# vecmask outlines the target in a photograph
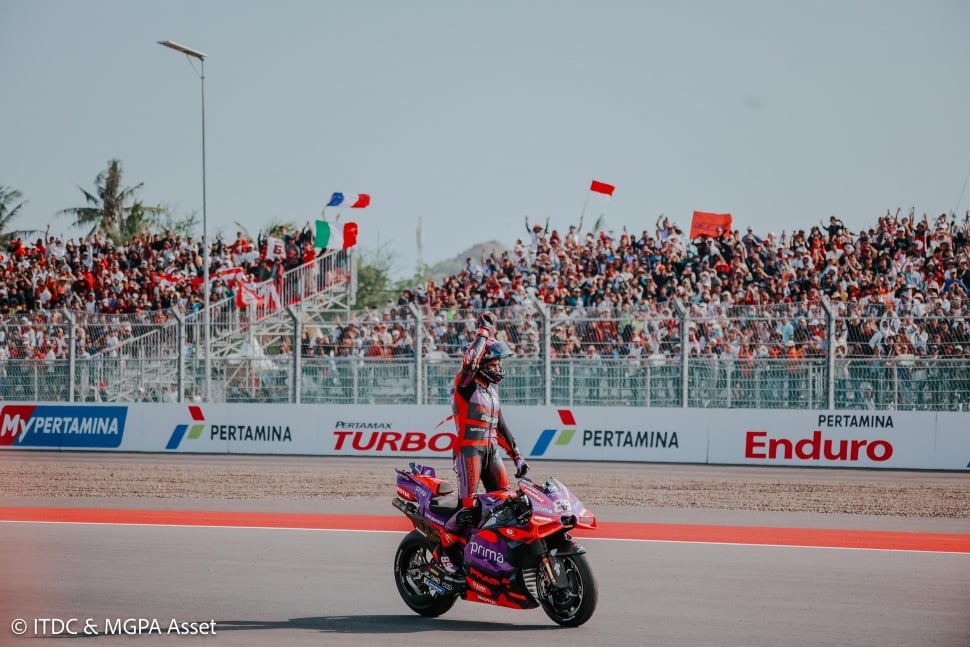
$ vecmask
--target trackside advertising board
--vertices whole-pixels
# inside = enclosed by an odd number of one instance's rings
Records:
[[[0,448],[14,448],[88,450],[114,450],[125,449],[126,433],[129,447],[138,446],[140,434],[131,432],[129,407],[124,405],[95,405],[40,403],[4,403],[0,409]]]
[[[503,411],[523,454],[530,459],[783,465],[864,468],[957,470],[970,472],[970,414],[880,411],[853,412],[721,409],[674,409],[506,406]],[[0,406],[0,449],[77,450],[173,453],[219,453],[427,457],[450,458],[456,433],[448,406],[386,405],[182,404],[126,404],[5,403]]]
[[[710,435],[710,462],[714,463],[905,469],[936,469],[936,414],[919,412],[839,411],[765,411],[721,410],[718,414]],[[970,461],[970,455],[965,450],[962,470]]]

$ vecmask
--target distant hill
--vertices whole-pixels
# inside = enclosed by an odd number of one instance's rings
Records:
[[[440,283],[441,279],[458,274],[465,265],[466,259],[470,257],[475,263],[480,263],[483,255],[483,250],[487,250],[485,255],[494,251],[497,256],[499,256],[508,249],[501,243],[493,240],[488,242],[477,244],[456,255],[450,259],[443,260],[429,267],[430,276],[436,283]]]

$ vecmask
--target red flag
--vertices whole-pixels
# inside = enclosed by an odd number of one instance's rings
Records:
[[[164,288],[171,286],[175,286],[185,278],[183,274],[179,271],[176,271],[170,274],[162,273],[151,273],[152,281],[156,284]]]
[[[244,283],[240,283],[237,290],[235,300],[236,306],[241,309],[243,309],[251,303],[261,306],[264,304],[264,298],[248,285]]]
[[[593,180],[590,187],[590,191],[610,196],[612,196],[614,192],[615,188],[614,186],[609,184]]]
[[[251,278],[242,267],[231,267],[218,270],[212,275],[217,279],[221,279],[225,281],[230,285],[234,282],[248,282]]]
[[[344,224],[343,239],[343,244],[344,248],[352,247],[357,244],[358,226],[356,222],[348,222]]]
[[[700,236],[718,237],[720,231],[727,231],[731,229],[732,223],[732,214],[728,213],[722,214],[694,211],[690,232],[690,239],[692,240]]]

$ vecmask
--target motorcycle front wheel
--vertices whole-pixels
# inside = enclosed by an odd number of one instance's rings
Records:
[[[425,617],[436,617],[448,611],[454,604],[457,598],[453,595],[440,595],[425,583],[425,573],[433,558],[434,545],[418,532],[413,530],[401,542],[396,553],[394,563],[394,579],[401,598],[410,609]]]
[[[567,585],[561,588],[550,582],[546,588],[545,594],[539,601],[546,615],[559,625],[570,627],[577,627],[588,621],[592,616],[595,610],[598,596],[596,583],[585,555],[578,554],[556,557],[557,566],[565,569]]]

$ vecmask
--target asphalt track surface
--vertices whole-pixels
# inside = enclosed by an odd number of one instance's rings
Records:
[[[0,645],[35,645],[38,618],[79,619],[72,626],[84,644],[311,645],[439,644],[478,645],[720,645],[725,647],[794,645],[970,647],[970,523],[965,519],[923,519],[683,510],[596,509],[601,528],[581,536],[599,585],[599,605],[591,621],[578,629],[559,629],[540,610],[516,611],[463,602],[437,620],[413,615],[400,601],[390,574],[394,551],[408,525],[383,499],[326,503],[246,501],[111,500],[7,497],[0,494]],[[155,622],[166,633],[173,619],[180,623],[215,621],[215,635],[158,635],[150,625],[140,635],[82,636],[85,619],[101,634],[109,622],[130,619]],[[10,626],[19,618],[28,621],[28,636],[15,636]],[[935,477],[908,472],[901,477],[916,480]],[[115,456],[118,461],[162,459]],[[746,467],[731,472],[744,479]],[[583,466],[593,474],[599,465]]]

